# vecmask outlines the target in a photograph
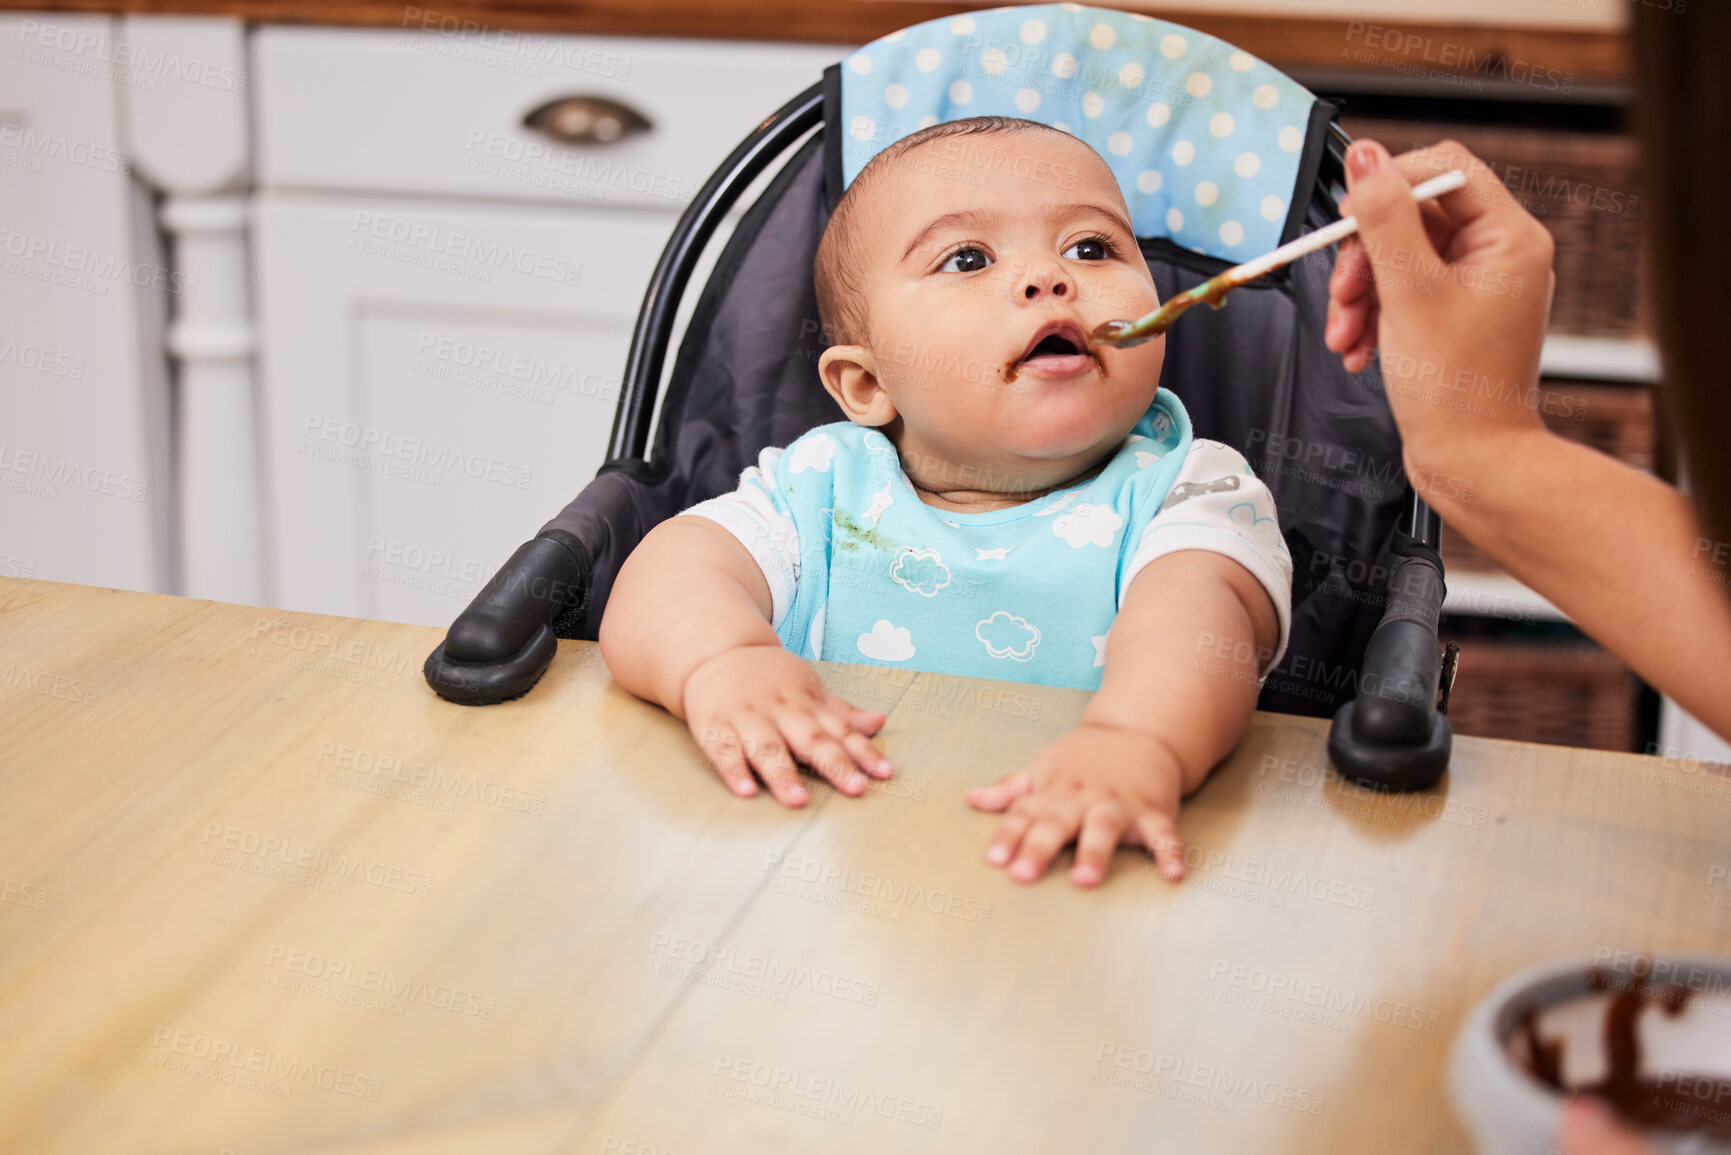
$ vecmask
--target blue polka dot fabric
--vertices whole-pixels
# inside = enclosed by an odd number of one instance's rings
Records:
[[[1010,116],[1051,124],[1085,141],[1109,164],[1121,185],[1138,236],[1168,238],[1184,248],[1238,264],[1277,246],[1289,209],[1314,96],[1277,69],[1217,38],[1152,17],[1069,3],[1001,8],[929,21],[879,38],[842,62],[843,178],[848,185],[871,158],[894,141],[931,124],[978,116]]]

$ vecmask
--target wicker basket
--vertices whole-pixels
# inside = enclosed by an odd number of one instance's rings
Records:
[[[1629,136],[1343,116],[1341,125],[1352,137],[1374,137],[1396,154],[1452,138],[1488,163],[1518,201],[1550,231],[1556,243],[1554,266],[1557,281],[1550,322],[1552,332],[1582,335],[1629,336],[1652,333],[1644,252],[1640,171],[1637,141]]]
[[[1448,716],[1456,734],[1619,751],[1634,751],[1637,683],[1626,667],[1613,655],[1595,645],[1478,639],[1462,640],[1459,664]]]
[[[1641,469],[1652,470],[1654,455],[1654,423],[1652,390],[1642,386],[1596,385],[1550,379],[1543,381],[1542,416],[1549,428],[1563,436],[1593,447]],[[1500,566],[1445,523],[1440,547],[1447,571],[1501,573]]]

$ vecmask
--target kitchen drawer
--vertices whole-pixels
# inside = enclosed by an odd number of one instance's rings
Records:
[[[770,113],[820,78],[823,68],[845,54],[846,47],[602,37],[526,36],[498,32],[461,36],[420,30],[418,19],[408,28],[379,30],[262,27],[251,36],[261,188],[291,188],[537,201],[592,206],[682,209],[731,149]],[[549,100],[576,95],[606,97],[645,115],[653,127],[604,144],[564,146],[522,124],[525,115]]]

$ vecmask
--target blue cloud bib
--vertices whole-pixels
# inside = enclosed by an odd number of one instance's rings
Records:
[[[934,672],[1092,689],[1101,682],[1106,637],[1125,590],[1125,567],[1172,486],[1192,442],[1190,419],[1176,396],[1163,388],[1104,470],[1083,483],[1010,508],[965,514],[924,504],[912,487],[892,443],[879,431],[844,421],[816,427],[788,445],[777,461],[770,500],[793,520],[799,536],[800,570],[791,604],[777,631],[785,647],[803,658],[895,666]]]

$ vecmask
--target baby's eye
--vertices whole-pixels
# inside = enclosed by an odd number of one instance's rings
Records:
[[[993,263],[992,258],[978,248],[968,247],[957,250],[945,259],[939,270],[946,272],[972,272],[987,267]]]
[[[1062,253],[1063,257],[1091,261],[1105,260],[1109,257],[1111,250],[1107,243],[1099,238],[1089,238],[1078,242]]]

